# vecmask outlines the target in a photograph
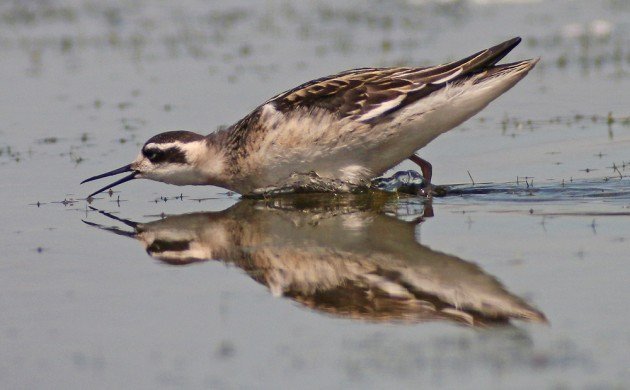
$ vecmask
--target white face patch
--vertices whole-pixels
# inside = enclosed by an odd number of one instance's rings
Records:
[[[138,172],[138,178],[144,178],[177,185],[195,185],[210,184],[223,173],[224,159],[223,153],[217,152],[203,140],[188,142],[175,141],[166,143],[149,143],[144,146],[143,150],[132,164],[132,168]]]

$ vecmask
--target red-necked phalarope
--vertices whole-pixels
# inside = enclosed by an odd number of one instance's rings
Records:
[[[269,187],[282,187],[294,173],[315,172],[319,177],[351,184],[363,184],[409,158],[421,167],[424,177],[430,182],[432,170],[430,164],[414,153],[438,136],[467,120],[517,83],[534,67],[538,58],[500,65],[495,65],[522,40],[517,37],[458,61],[432,67],[360,68],[313,80],[271,98],[232,126],[205,136],[187,131],[172,131],[159,134],[149,139],[134,162],[118,169],[86,179],[82,183],[126,172],[131,174],[94,192],[90,197],[121,183],[137,178],[144,178],[179,185],[217,185],[242,194]]]

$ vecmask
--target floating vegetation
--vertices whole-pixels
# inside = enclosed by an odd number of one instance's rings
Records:
[[[0,147],[0,158],[3,157],[15,162],[20,162],[21,160],[21,154],[19,151],[15,151],[11,146],[7,145],[8,146]]]
[[[54,3],[45,2],[37,5],[37,7],[31,6],[27,3],[19,2],[12,2],[7,4],[8,6],[4,7],[0,13],[0,20],[4,23],[11,25],[32,25],[38,23],[72,23],[76,21],[78,16],[76,7],[67,6],[61,6]]]
[[[190,198],[188,196],[184,196],[183,193],[179,193],[181,194],[177,196],[167,197],[169,196],[161,196],[149,202],[155,203],[164,202],[164,203],[169,201],[170,200],[177,200],[182,201],[186,198]]]
[[[475,201],[500,202],[539,202],[582,201],[586,199],[594,199],[614,201],[622,203],[630,201],[630,188],[624,176],[607,177],[598,179],[578,180],[571,178],[551,181],[534,185],[533,178],[529,177],[518,177],[516,181],[511,183],[485,183],[474,185],[461,184],[447,186],[446,197],[452,196],[475,197]],[[622,215],[630,215],[630,212],[623,212]]]
[[[68,154],[72,162],[76,165],[77,165],[83,162],[84,160],[84,158],[76,153],[73,147],[70,151],[69,154]]]
[[[56,137],[47,137],[39,141],[39,143],[44,144],[55,144],[60,140]]]
[[[521,131],[524,130],[533,130],[550,125],[564,125],[570,127],[581,123],[589,119],[591,123],[602,123],[611,126],[617,123],[630,128],[630,116],[616,116],[611,112],[605,115],[597,114],[588,115],[582,114],[576,114],[572,116],[557,116],[546,119],[523,119],[516,117],[510,117],[505,115],[501,121],[501,128],[503,133],[506,133],[509,129]]]
[[[126,110],[132,106],[132,103],[130,102],[119,102],[117,106],[119,110],[123,111]]]

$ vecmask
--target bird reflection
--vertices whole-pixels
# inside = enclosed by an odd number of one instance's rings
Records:
[[[420,244],[415,238],[415,228],[424,216],[430,216],[430,210],[421,211],[413,221],[406,221],[394,215],[401,207],[378,197],[365,195],[337,197],[333,200],[314,195],[263,200],[244,200],[223,211],[175,215],[147,223],[139,223],[124,219],[103,211],[98,212],[133,229],[129,230],[83,221],[90,225],[136,239],[142,243],[150,256],[172,265],[183,265],[201,261],[216,260],[235,265],[243,270],[254,280],[268,287],[273,295],[289,298],[311,309],[341,317],[380,322],[419,322],[442,320],[476,326],[507,324],[511,318],[540,322],[546,322],[544,314],[504,288],[502,284],[475,264]]]

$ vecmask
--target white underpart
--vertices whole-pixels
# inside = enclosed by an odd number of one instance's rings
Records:
[[[315,170],[319,175],[327,170],[325,162],[329,160],[331,149],[338,146],[340,122],[324,110],[319,110],[296,112],[286,115],[276,110],[271,102],[262,107],[261,122],[265,124],[267,131],[249,157],[247,169],[255,170],[260,167],[265,167],[261,177],[253,178],[269,185],[286,178],[293,173],[307,173]],[[335,170],[341,167],[335,164]],[[337,176],[337,172],[332,176]]]
[[[370,169],[363,165],[353,164],[355,165],[350,165],[343,167],[339,170],[341,174],[340,178],[344,181],[352,183],[359,183],[367,177],[369,177],[372,173]]]
[[[371,136],[369,130],[371,126],[348,118],[339,120],[325,110],[297,111],[287,114],[277,111],[271,102],[262,107],[261,120],[268,130],[258,146],[249,157],[248,163],[252,170],[261,167],[265,167],[260,174],[250,178],[253,182],[250,190],[271,185],[278,186],[293,173],[306,173],[314,171],[322,178],[337,179],[350,183],[361,184],[375,174],[366,166],[357,162],[354,156],[357,142],[369,142],[365,139]]]

